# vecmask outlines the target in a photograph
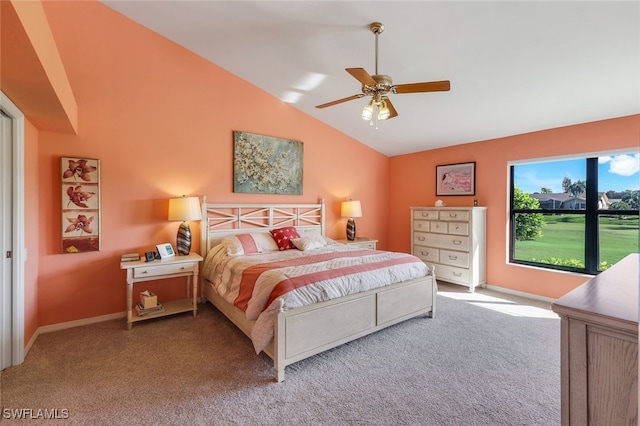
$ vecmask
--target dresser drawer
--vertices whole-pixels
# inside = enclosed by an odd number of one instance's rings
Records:
[[[444,211],[439,211],[439,220],[450,221],[469,221],[469,211],[448,210]]]
[[[469,224],[465,222],[449,222],[448,225],[448,230],[449,234],[459,235],[463,235],[465,236],[469,235]]]
[[[441,279],[444,281],[448,281],[455,282],[468,285],[470,281],[470,277],[469,270],[467,269],[456,267],[440,264],[435,267],[435,271],[436,279]]]
[[[438,220],[439,216],[438,211],[436,210],[415,210],[414,213],[414,219],[433,220]]]
[[[450,235],[444,234],[438,234],[430,233],[425,235],[425,242],[414,242],[417,244],[426,245],[439,248],[456,250],[465,251],[469,251],[469,237],[465,236]]]
[[[429,240],[429,234],[425,232],[414,232],[413,241],[414,244],[419,245],[427,245],[427,241]]]
[[[435,263],[439,262],[439,250],[435,248],[419,246],[414,244],[413,250],[413,254],[418,257],[422,260],[426,262],[435,262]]]
[[[423,220],[414,220],[413,223],[414,230],[424,231],[425,232],[429,232],[430,228],[430,224],[429,221]]]
[[[174,274],[187,273],[192,271],[195,263],[189,262],[184,263],[172,264],[165,265],[143,266],[134,268],[133,275],[134,278],[140,278]]]
[[[459,252],[447,250],[440,250],[439,257],[439,261],[443,264],[465,268],[469,268],[469,254],[465,252]]]
[[[446,222],[436,221],[434,221],[430,223],[430,232],[435,233],[440,233],[444,234],[448,233],[448,227]]]

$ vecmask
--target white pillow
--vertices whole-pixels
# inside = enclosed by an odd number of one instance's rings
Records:
[[[255,254],[270,251],[278,251],[278,247],[272,237],[269,233],[247,233],[226,237],[220,242],[227,248],[227,255],[232,256]]]
[[[291,240],[295,247],[303,251],[311,250],[323,247],[327,245],[327,241],[320,235],[316,235],[312,236],[307,236],[299,238],[295,238]]]

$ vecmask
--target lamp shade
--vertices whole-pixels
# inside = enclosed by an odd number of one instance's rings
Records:
[[[351,200],[342,202],[341,207],[341,216],[344,217],[351,218],[362,217],[362,212],[361,205],[360,201],[356,200]]]
[[[170,199],[169,202],[168,221],[186,221],[201,220],[201,211],[198,197],[183,197]]]

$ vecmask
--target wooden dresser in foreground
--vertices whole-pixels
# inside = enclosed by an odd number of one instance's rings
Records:
[[[631,254],[613,266],[553,303],[551,308],[561,316],[561,349],[562,425],[595,426],[638,425],[638,314],[639,254]]]

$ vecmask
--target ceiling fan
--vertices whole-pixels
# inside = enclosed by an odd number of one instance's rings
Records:
[[[316,106],[316,108],[324,108],[366,96],[372,96],[371,100],[364,108],[362,112],[362,118],[370,122],[374,116],[374,108],[378,109],[377,120],[384,120],[392,118],[398,115],[393,105],[387,95],[389,92],[396,94],[443,91],[450,91],[450,80],[394,85],[390,76],[381,74],[378,74],[378,37],[384,30],[383,23],[375,22],[370,25],[370,29],[375,35],[375,75],[370,75],[364,68],[346,68],[345,70],[355,78],[362,84],[362,93],[351,96]]]

